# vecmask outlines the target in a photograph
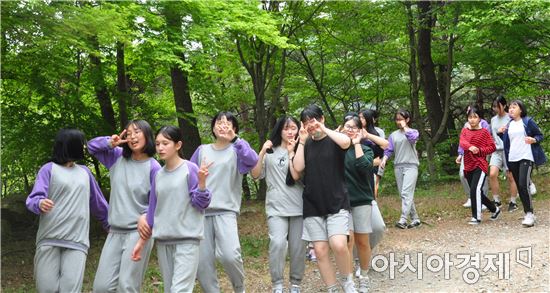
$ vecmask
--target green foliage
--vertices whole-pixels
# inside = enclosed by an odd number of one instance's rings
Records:
[[[117,98],[116,43],[123,43],[129,92],[128,117],[146,119],[155,127],[177,123],[169,68],[174,64],[188,73],[194,112],[185,114],[196,117],[203,144],[211,141],[210,118],[219,110],[230,110],[238,115],[243,135],[257,150],[261,145],[256,116],[258,109],[254,81],[243,65],[236,44],[239,40],[245,60],[260,61],[256,66],[269,66],[264,107],[275,109],[273,117],[285,113],[297,116],[305,105],[313,103],[323,106],[329,126],[336,126],[346,111],[375,107],[382,113],[378,123],[389,135],[395,128],[393,113],[400,107],[410,108],[411,95],[409,38],[406,26],[407,17],[404,3],[392,1],[303,2],[207,1],[116,2],[1,1],[1,53],[2,59],[1,105],[2,115],[2,196],[15,193],[26,193],[32,185],[34,174],[50,155],[53,137],[59,128],[74,127],[82,129],[88,136],[109,135],[111,127],[105,120],[96,93],[97,85],[104,84],[117,119],[121,110]],[[468,103],[477,102],[489,110],[492,98],[503,93],[509,100],[518,98],[527,102],[530,113],[543,131],[550,129],[549,71],[550,3],[546,1],[513,1],[451,2],[433,4],[436,21],[432,33],[432,57],[437,67],[446,64],[448,39],[451,34],[457,38],[454,53],[451,108],[453,119],[459,130],[464,121],[463,110]],[[457,141],[458,133],[449,133],[450,140],[439,143],[435,146],[437,174],[429,174],[425,162],[420,163],[420,183],[446,179],[455,174],[451,143]],[[182,19],[182,26],[175,38],[169,39],[165,13],[173,13]],[[101,80],[93,72],[92,56],[100,57],[102,65]],[[432,115],[426,108],[420,90],[420,120]],[[413,3],[413,24],[418,30],[418,10]],[[419,142],[418,150],[425,155],[424,142]],[[544,140],[542,146],[550,150],[550,140]],[[274,91],[281,81],[281,92]],[[265,52],[273,52],[268,60]],[[107,170],[101,169],[104,180]]]

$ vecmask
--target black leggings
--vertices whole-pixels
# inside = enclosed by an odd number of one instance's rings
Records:
[[[470,187],[470,193],[471,205],[472,217],[478,220],[481,220],[481,214],[482,210],[481,207],[483,203],[492,213],[496,212],[496,207],[492,201],[487,198],[483,191],[483,187],[487,176],[481,169],[477,168],[475,170],[468,172],[464,173]]]
[[[533,162],[529,160],[524,159],[517,162],[508,162],[508,169],[512,172],[524,210],[525,213],[530,212],[532,213],[533,211],[532,199],[529,190],[530,179],[533,166]]]

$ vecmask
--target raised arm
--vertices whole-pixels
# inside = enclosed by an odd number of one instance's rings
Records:
[[[205,180],[208,175],[208,168],[212,163],[208,165],[203,164],[200,169],[194,163],[187,161],[187,165],[189,170],[188,183],[188,187],[189,195],[191,199],[191,205],[201,212],[205,210],[209,205],[211,201],[211,192],[207,189],[205,184]]]
[[[109,169],[111,168],[120,156],[122,156],[122,148],[118,146],[113,146],[111,139],[111,137],[105,136],[97,137],[93,139],[88,142],[87,146],[89,153],[101,162],[105,166]]]
[[[252,169],[250,173],[253,179],[257,180],[265,177],[265,157],[267,150],[273,147],[273,143],[269,140],[267,140],[263,145],[261,151],[260,149],[259,158],[256,164]]]
[[[257,153],[253,150],[247,141],[241,138],[237,138],[237,140],[233,143],[233,147],[235,148],[237,156],[237,164],[239,173],[244,174],[248,173],[256,165],[258,161],[258,157]]]

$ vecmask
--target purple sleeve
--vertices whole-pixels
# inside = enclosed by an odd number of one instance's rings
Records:
[[[26,199],[26,206],[28,210],[36,214],[40,214],[41,213],[39,205],[41,200],[48,198],[48,192],[51,175],[52,163],[53,162],[49,162],[41,167],[36,177],[35,183],[33,189]]]
[[[461,147],[459,142],[458,150],[457,151],[459,155],[463,156],[464,154],[464,148],[463,150],[462,145]],[[463,127],[463,129],[466,128],[466,127],[468,123],[469,122],[466,122]]]
[[[390,158],[394,151],[393,138],[393,137],[391,134],[388,138],[388,142],[389,142],[388,146],[384,151],[384,156],[387,156],[385,157]]]
[[[418,130],[414,129],[410,129],[404,133],[409,143],[414,144],[418,140],[419,134]]]
[[[252,149],[247,141],[240,138],[234,143],[233,147],[235,148],[237,155],[237,164],[239,173],[244,174],[248,173],[257,163],[259,158],[256,152]]]
[[[148,224],[150,228],[153,228],[154,222],[154,216],[156,208],[157,201],[156,190],[156,180],[152,179],[154,180],[151,183],[151,188],[149,194],[149,203],[147,211],[146,218]],[[155,175],[156,177],[156,173],[155,171]]]
[[[153,189],[153,187],[155,180],[156,175],[161,168],[160,164],[153,158],[150,159],[151,164],[150,177],[150,184],[151,188],[149,191],[149,206],[152,199],[151,196]],[[142,213],[148,213],[148,210],[150,209],[145,209],[147,210],[142,211]]]
[[[204,190],[200,190],[198,186],[198,173],[199,169],[194,163],[187,161],[187,165],[189,170],[188,183],[189,195],[191,199],[191,205],[201,212],[205,210],[209,205],[211,201],[211,194],[208,189]]]
[[[200,151],[203,145],[200,145],[195,151],[192,156],[190,160],[192,162],[198,166],[200,165],[200,161],[199,157],[200,155]]]
[[[122,156],[122,148],[120,147],[111,148],[108,142],[110,137],[105,136],[103,137],[97,137],[93,139],[88,142],[87,146],[89,153],[97,159],[104,165],[109,169],[114,165],[118,158]]]
[[[91,172],[86,166],[81,166],[85,169],[89,176],[90,186],[90,212],[94,215],[96,219],[102,223],[102,226],[107,232],[110,227],[108,220],[108,205],[106,200],[97,182]]]
[[[491,133],[491,129],[490,125],[486,120],[482,119],[481,119],[480,123],[481,127],[485,129],[490,133]]]

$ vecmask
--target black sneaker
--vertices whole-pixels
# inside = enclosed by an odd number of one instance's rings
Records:
[[[408,229],[415,228],[421,226],[421,222],[420,220],[416,220],[412,222],[408,225],[407,226]]]
[[[398,228],[403,229],[407,229],[407,224],[405,223],[398,222],[394,225]]]
[[[518,205],[516,203],[512,202],[510,202],[508,208],[508,212],[513,212],[518,209]]]
[[[492,214],[490,218],[491,220],[495,220],[499,218],[497,217],[499,217],[501,213],[501,209],[498,207],[497,207],[495,212],[493,213]]]
[[[501,201],[499,201],[496,200],[492,202],[496,205],[494,206],[501,207],[502,204]]]

